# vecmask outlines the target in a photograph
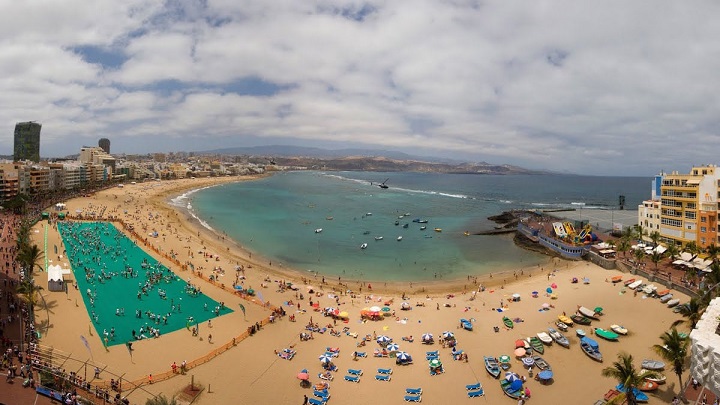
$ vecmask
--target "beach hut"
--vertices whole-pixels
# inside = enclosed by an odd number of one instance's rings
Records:
[[[48,290],[56,292],[65,291],[64,279],[64,275],[68,275],[72,272],[68,269],[64,269],[59,265],[51,265],[47,267],[48,281]]]

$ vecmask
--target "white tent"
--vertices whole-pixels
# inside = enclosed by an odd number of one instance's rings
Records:
[[[680,255],[681,259],[685,261],[689,261],[693,258],[693,254],[686,252],[682,252]]]
[[[47,269],[48,277],[48,291],[64,291],[64,275],[68,275],[72,272],[68,269],[64,269],[59,265],[49,265]]]

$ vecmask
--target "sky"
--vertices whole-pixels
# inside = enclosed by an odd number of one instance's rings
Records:
[[[42,123],[41,156],[59,157],[75,153],[105,136],[111,140],[111,153],[198,151],[240,146],[277,145],[395,150],[411,154],[584,174],[648,176],[663,171],[689,172],[691,165],[718,164],[720,118],[720,2],[634,1],[585,1],[367,0],[166,0],[27,0],[0,2],[0,126],[0,154],[12,154],[14,123],[33,120]]]

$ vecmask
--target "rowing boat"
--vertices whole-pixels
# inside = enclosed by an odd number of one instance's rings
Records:
[[[542,342],[538,337],[532,336],[527,338],[527,340],[531,347],[534,351],[540,354],[544,354],[544,346]]]
[[[573,322],[574,322],[581,325],[590,325],[591,323],[591,319],[581,315],[577,315],[575,314],[570,316]]]
[[[614,332],[621,335],[627,335],[628,331],[626,328],[621,325],[614,324],[610,326],[610,329]]]
[[[512,329],[514,326],[513,322],[510,318],[506,317],[503,317],[502,319],[505,326],[508,328]]]
[[[552,339],[558,344],[564,347],[569,348],[570,343],[568,339],[561,333],[553,328],[548,328],[549,334]]]
[[[616,341],[619,337],[618,334],[611,331],[605,330],[601,328],[596,328],[594,329],[595,335],[596,335],[606,340],[612,341]]]

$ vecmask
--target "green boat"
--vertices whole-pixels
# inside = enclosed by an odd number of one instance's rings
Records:
[[[596,335],[606,340],[615,341],[617,340],[619,336],[618,334],[611,331],[605,330],[601,328],[595,328],[594,331]]]
[[[588,318],[584,316],[575,314],[570,316],[571,320],[575,323],[582,325],[590,325],[592,321]]]
[[[513,322],[510,318],[506,317],[503,317],[503,322],[506,327],[511,329],[514,327],[514,323]]]
[[[531,347],[534,351],[540,354],[544,354],[544,345],[541,340],[537,337],[532,336],[534,337],[528,337],[527,340]]]

